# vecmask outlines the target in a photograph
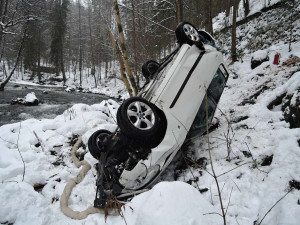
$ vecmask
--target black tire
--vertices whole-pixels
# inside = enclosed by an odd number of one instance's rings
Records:
[[[166,128],[166,120],[164,115],[162,111],[158,109],[155,105],[140,97],[132,97],[123,102],[123,103],[119,108],[117,112],[117,122],[122,134],[126,140],[130,140],[128,144],[135,148],[140,148],[138,147],[147,148],[153,148],[157,146],[162,140],[165,134]],[[136,103],[141,105],[141,111],[139,111],[137,106],[135,105]],[[145,111],[149,115],[142,115]],[[140,122],[139,124],[138,119]]]
[[[110,132],[110,131],[102,129],[97,131],[92,134],[88,141],[88,147],[91,154],[94,158],[99,159],[102,151],[105,151],[105,147],[103,143],[104,139],[113,133]]]
[[[143,75],[147,80],[150,79],[151,76],[155,74],[155,73],[158,69],[160,65],[159,63],[153,60],[149,60],[143,64],[142,69],[142,73]]]
[[[200,42],[201,42],[199,37],[198,34],[198,30],[191,24],[187,22],[181,22],[177,27],[175,32],[177,40],[178,40],[179,44],[181,44],[181,45],[186,43],[190,45],[197,44]]]
[[[202,40],[203,42],[208,41],[214,45],[215,45],[215,41],[213,37],[207,32],[203,30],[200,30],[198,31],[199,33],[205,40]]]

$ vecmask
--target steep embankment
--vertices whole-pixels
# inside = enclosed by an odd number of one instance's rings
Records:
[[[296,57],[293,62],[287,60],[295,56],[300,57],[299,29],[300,23],[299,18],[293,22],[294,30],[294,39],[291,52],[288,51],[289,30],[284,26],[289,14],[283,7],[266,12],[251,22],[238,27],[238,48],[242,55],[243,62],[238,62],[230,66],[231,76],[220,102],[216,115],[220,120],[221,126],[208,136],[214,165],[222,195],[223,206],[226,210],[227,224],[236,224],[247,225],[263,219],[262,225],[286,224],[298,225],[300,220],[299,206],[300,164],[300,131],[297,114],[299,107],[300,67]],[[0,144],[1,148],[0,167],[0,224],[105,224],[103,215],[94,214],[82,221],[75,221],[63,215],[59,207],[60,196],[66,183],[78,174],[79,170],[70,160],[70,147],[74,142],[75,135],[83,135],[84,144],[95,129],[115,129],[115,115],[118,104],[110,100],[101,104],[90,106],[80,104],[74,106],[63,114],[52,120],[26,120],[21,123],[7,125],[0,127]],[[187,182],[201,190],[202,195],[190,186],[179,182],[158,184],[153,190],[135,197],[125,208],[123,217],[108,217],[107,224],[130,224],[210,224],[223,224],[222,218],[215,214],[221,213],[216,183],[211,175],[211,164],[209,160],[207,135],[194,141],[184,154],[198,163],[187,167],[180,154],[164,176],[172,180],[172,175],[176,175],[177,180]],[[95,169],[93,168],[82,182],[74,188],[69,201],[70,207],[75,210],[83,210],[92,204],[95,196]],[[269,60],[252,70],[251,65],[252,53],[262,48],[269,54]],[[84,158],[92,164],[96,162],[83,145],[78,151],[78,155],[85,153]],[[281,53],[281,64],[272,65],[275,53]],[[229,32],[221,37],[224,43],[230,44],[230,36]],[[26,167],[23,182],[23,159]],[[276,204],[267,216],[266,214]]]
[[[300,26],[299,11],[293,19],[291,51],[289,53],[289,43],[291,31],[289,22],[290,10],[280,7],[263,13],[256,18],[238,27],[237,31],[238,41],[237,45],[241,61],[229,66],[231,75],[218,107],[217,116],[221,121],[221,126],[209,135],[210,144],[214,166],[222,193],[222,200],[227,212],[228,224],[253,224],[255,220],[259,222],[264,218],[262,224],[299,224],[300,218],[299,210],[300,178],[300,128],[299,124],[300,84]],[[211,175],[211,165],[209,161],[207,136],[205,136],[194,142],[186,154],[198,163],[193,168],[182,171],[177,166],[176,177],[179,173],[179,180],[187,181],[204,191],[203,195],[219,209],[218,213],[221,213],[216,183]],[[251,59],[255,52],[262,49],[270,59],[251,70]],[[228,47],[231,43],[229,31],[219,37]],[[280,65],[274,65],[273,60],[276,53],[281,55]],[[287,194],[268,214],[268,210]],[[300,10],[298,2],[294,10]]]

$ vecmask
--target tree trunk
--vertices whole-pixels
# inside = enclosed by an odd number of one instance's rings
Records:
[[[120,70],[121,76],[128,92],[131,98],[133,96],[132,94],[132,90],[129,83],[127,78],[124,72],[125,70],[124,65],[124,61],[123,61],[120,49],[115,40],[112,33],[110,28],[109,27],[107,23],[106,23],[110,38],[114,48],[116,52],[117,57],[120,64]]]
[[[107,78],[108,68],[108,63],[109,62],[105,61],[105,80]]]
[[[231,7],[230,0],[226,0],[226,12],[225,23],[225,27],[229,26],[230,11]]]
[[[8,2],[8,0],[1,0],[0,7],[1,7],[0,10],[0,18],[1,18],[0,22],[4,24],[5,23],[5,19],[7,14]],[[3,53],[4,49],[4,38],[3,33],[2,26],[0,26],[0,37],[1,51],[0,62],[2,62]]]
[[[292,47],[291,44],[292,46],[293,36],[293,28],[295,27],[293,27],[295,8],[295,0],[293,0],[289,3],[290,2],[285,3],[288,4],[290,6],[289,9],[290,13],[289,18],[289,30],[290,34],[289,41],[289,50],[287,51],[291,52],[292,51]]]
[[[25,39],[26,34],[27,32],[27,28],[25,28],[21,42],[18,53],[17,58],[15,64],[8,77],[1,83],[0,84],[0,91],[4,91],[4,88],[6,84],[7,84],[14,73],[15,70],[17,66],[22,52],[23,46]]]
[[[213,30],[212,15],[212,8],[213,8],[212,4],[212,0],[209,0],[208,14],[209,26],[208,32],[213,36]]]
[[[236,48],[236,24],[237,10],[239,2],[239,0],[234,0],[233,13],[232,31],[232,44],[231,48],[232,58],[232,63],[236,62],[237,61]]]
[[[96,73],[95,64],[94,49],[93,42],[92,29],[91,18],[92,14],[92,10],[91,7],[93,6],[89,6],[89,14],[88,18],[89,24],[90,42],[91,54],[91,64],[92,62],[91,70],[91,74],[94,78],[95,83],[95,87],[97,88],[97,84]]]
[[[244,7],[245,17],[249,14],[250,11],[249,0],[243,0]]]
[[[41,73],[40,69],[41,53],[41,42],[40,44],[41,40],[41,35],[39,32],[38,36],[39,40],[38,41],[38,64],[37,68],[38,82],[39,84],[41,81]]]
[[[82,38],[81,29],[81,6],[79,0],[78,1],[79,16],[78,20],[79,32],[79,71],[80,75],[79,73],[80,79],[80,88],[82,85],[82,45],[81,36]]]
[[[137,73],[137,59],[136,42],[136,32],[135,15],[135,7],[134,0],[131,0],[132,10],[132,23],[133,29],[132,33],[133,43],[134,61],[134,72],[136,79],[137,88],[139,88],[139,77]]]
[[[182,0],[176,0],[176,10],[177,22],[178,24],[183,21],[183,7]]]
[[[204,13],[205,15],[205,27],[206,31],[212,35],[213,35],[212,17],[212,0],[206,0],[204,5],[205,9]]]
[[[134,77],[133,76],[130,68],[127,51],[125,43],[125,39],[122,26],[121,23],[119,9],[117,0],[113,0],[116,19],[118,26],[119,35],[121,44],[121,47],[123,54],[125,66],[126,71],[130,81],[132,87],[135,95],[137,95],[138,92]]]
[[[60,62],[60,69],[62,73],[63,79],[63,83],[65,86],[66,80],[65,70],[64,63],[64,58],[63,49],[63,45],[61,49]]]

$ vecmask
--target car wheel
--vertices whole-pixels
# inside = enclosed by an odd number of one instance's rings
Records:
[[[199,37],[197,29],[191,24],[187,22],[181,22],[177,27],[175,32],[176,36],[177,39],[180,44],[182,44],[186,43],[190,45],[197,44],[199,41],[200,43],[200,37]]]
[[[142,67],[142,73],[145,78],[148,79],[156,72],[160,65],[159,63],[153,60],[148,60],[150,61],[145,62]]]
[[[214,45],[215,45],[215,41],[213,37],[207,32],[203,30],[200,30],[198,31],[199,33],[205,40],[201,40],[204,42],[208,41]]]
[[[99,159],[101,154],[101,152],[105,151],[105,145],[104,143],[106,138],[112,134],[110,131],[106,130],[102,129],[104,130],[99,130],[93,133],[89,139],[88,142],[88,147],[91,154],[94,158]]]
[[[123,103],[119,108],[117,112],[117,122],[121,131],[123,135],[127,137],[127,140],[131,140],[129,144],[135,147],[155,148],[162,140],[162,135],[166,134],[165,133],[166,127],[165,117],[161,115],[163,112],[159,110],[156,106],[144,99],[140,97],[132,97],[123,102]],[[164,132],[160,131],[164,129]]]

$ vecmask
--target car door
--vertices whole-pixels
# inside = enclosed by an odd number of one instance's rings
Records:
[[[187,136],[188,139],[196,136],[201,135],[205,132],[207,128],[207,124],[210,125],[213,118],[219,101],[227,81],[228,77],[228,73],[223,65],[221,64],[213,78],[207,90],[207,97],[204,97],[204,98],[196,116],[191,127]]]

